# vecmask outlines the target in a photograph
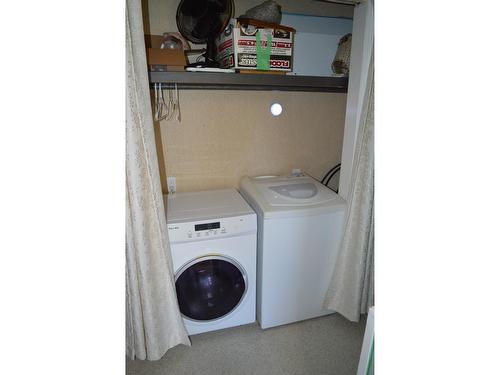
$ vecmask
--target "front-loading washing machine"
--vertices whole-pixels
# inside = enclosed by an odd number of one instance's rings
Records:
[[[256,306],[256,237],[257,223],[256,214],[235,189],[228,189],[198,192],[177,193],[164,196],[166,211],[168,233],[175,277],[175,283],[178,302],[187,332],[191,335],[255,322]]]
[[[258,216],[257,313],[257,318],[262,328],[268,328],[324,315],[334,312],[323,308],[323,303],[331,278],[343,234],[346,206],[345,200],[310,176],[302,174],[289,176],[256,178],[244,177],[240,184],[240,192],[255,210]]]

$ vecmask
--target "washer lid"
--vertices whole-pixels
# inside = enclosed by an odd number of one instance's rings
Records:
[[[311,178],[305,179],[286,180],[280,179],[273,181],[269,181],[261,183],[257,183],[257,188],[261,193],[269,205],[274,206],[305,206],[316,205],[331,201],[332,201],[338,197],[329,190]]]
[[[252,177],[244,176],[240,182],[240,190],[242,194],[250,203],[259,215],[265,219],[276,219],[288,217],[297,217],[324,214],[328,214],[334,212],[345,212],[346,208],[346,203],[344,199],[336,194],[336,193],[308,175],[303,174],[299,176],[293,175],[289,176],[267,177]]]

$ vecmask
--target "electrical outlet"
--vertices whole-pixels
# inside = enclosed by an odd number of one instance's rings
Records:
[[[172,176],[167,176],[167,178],[168,192],[171,194],[176,192],[176,177]]]

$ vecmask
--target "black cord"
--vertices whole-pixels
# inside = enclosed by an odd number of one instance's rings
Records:
[[[326,182],[325,184],[327,187],[329,183],[333,176],[339,171],[340,171],[341,168],[339,164],[339,167],[334,171],[332,173]]]
[[[334,170],[340,166],[340,164],[337,164],[337,165],[330,169],[325,175],[322,179],[321,182],[323,185],[325,182],[325,181],[329,175],[329,174],[333,172],[333,170]]]
[[[336,171],[334,173],[333,171],[338,168],[340,168],[341,164],[342,163],[339,163],[328,171],[321,181],[322,184],[325,184],[325,181],[330,174],[331,173],[333,172],[335,175]]]

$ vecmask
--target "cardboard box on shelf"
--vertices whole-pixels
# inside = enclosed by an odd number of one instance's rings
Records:
[[[238,18],[240,19],[231,19],[225,30],[220,34],[216,40],[217,54],[217,60],[222,68],[233,68],[241,70],[274,71],[288,72],[292,70],[294,29],[290,27],[282,25],[271,24],[249,19]]]
[[[145,35],[146,53],[147,62],[149,70],[170,71],[184,71],[184,69],[187,64],[186,56],[183,50],[171,49],[160,49],[163,39],[162,35]]]

